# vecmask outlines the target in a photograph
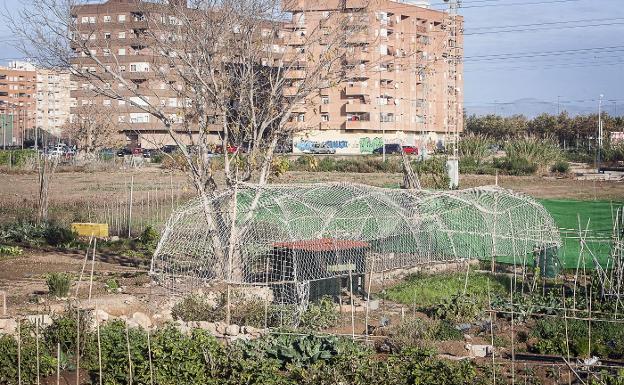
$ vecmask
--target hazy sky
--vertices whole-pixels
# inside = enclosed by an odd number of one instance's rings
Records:
[[[517,104],[518,109],[531,104],[533,108],[539,107],[539,101],[553,103],[542,108],[551,112],[558,99],[563,109],[567,104],[589,108],[595,106],[600,93],[605,94],[605,109],[611,113],[618,107],[618,113],[624,113],[624,0],[464,0],[459,13],[465,17],[465,103],[468,110],[479,107],[479,111],[490,108],[494,111],[511,107],[507,103],[522,99],[536,99],[537,104],[530,101]],[[10,44],[11,36],[4,23],[0,23],[0,62],[21,56]],[[0,0],[0,4],[12,11],[30,0]],[[443,0],[432,0],[434,9],[442,7]]]

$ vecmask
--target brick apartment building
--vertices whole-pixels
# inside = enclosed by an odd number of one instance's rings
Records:
[[[37,69],[36,98],[36,126],[38,134],[44,143],[50,138],[61,138],[63,129],[69,118],[71,105],[70,92],[72,86],[69,72],[60,71],[48,69]]]
[[[307,31],[316,29],[331,12],[344,12],[353,19],[355,33],[350,37],[344,64],[347,71],[346,80],[334,87],[320,90],[316,102],[309,106],[302,106],[296,119],[308,129],[294,139],[294,152],[306,151],[313,143],[324,143],[335,149],[337,153],[366,154],[386,143],[432,147],[453,140],[455,130],[462,127],[462,68],[460,59],[456,65],[450,65],[449,58],[462,56],[461,17],[451,18],[448,13],[426,8],[422,1],[364,0],[307,0],[286,1],[285,9],[292,12],[292,23],[288,24],[290,33],[304,37]],[[292,39],[290,45],[296,48],[299,41]],[[456,33],[452,37],[451,26]]]
[[[147,35],[148,22],[146,12],[150,7],[149,2],[133,0],[109,0],[104,2],[87,4],[74,7],[72,17],[82,38],[90,40],[91,53],[105,65],[120,73],[135,86],[138,93],[148,99],[150,103],[159,103],[165,113],[174,116],[180,111],[182,101],[176,98],[177,94],[168,83],[169,79],[163,79],[156,70],[166,61],[156,52]],[[137,107],[131,106],[123,100],[113,100],[103,96],[95,90],[92,84],[79,76],[72,75],[72,79],[77,85],[71,92],[73,106],[85,106],[93,102],[110,108],[111,118],[119,125],[119,131],[125,136],[127,147],[157,148],[174,143],[162,123]],[[72,63],[76,71],[88,72],[104,72],[92,65],[92,59],[83,54],[75,58]],[[130,90],[123,88],[122,84],[114,82],[110,74],[98,73],[103,80],[111,79],[107,87],[117,87],[117,92],[139,104],[144,103]],[[185,140],[188,135],[181,124],[175,124],[174,131],[180,131],[180,140]],[[218,126],[216,124],[213,136],[216,142]]]
[[[10,62],[8,66],[4,67],[0,67],[0,144],[4,148],[8,146],[22,146],[26,139],[33,137],[35,131],[36,117],[36,88],[37,80],[36,69],[32,64],[24,62]]]
[[[349,75],[348,79],[333,87],[320,89],[312,104],[298,106],[293,121],[306,129],[294,137],[294,152],[303,151],[315,142],[327,143],[341,153],[369,153],[383,143],[399,142],[419,146],[426,144],[431,146],[449,139],[456,127],[462,127],[462,64],[449,65],[449,57],[462,56],[461,17],[451,19],[447,13],[426,8],[419,2],[384,0],[284,0],[283,9],[292,13],[292,22],[284,23],[285,51],[296,50],[308,31],[323,23],[328,14],[338,12],[364,14],[364,18],[353,18],[357,32],[347,40],[349,53],[344,59],[344,67]],[[145,2],[133,0],[109,0],[102,3],[93,3],[75,7],[72,15],[83,39],[93,40],[93,54],[104,63],[114,66],[136,85],[138,91],[157,98],[167,113],[175,115],[181,103],[153,70],[159,65],[159,56],[151,48],[146,38]],[[71,92],[74,105],[98,103],[111,107],[111,117],[117,121],[130,146],[153,148],[172,143],[163,125],[148,114],[117,100],[108,100],[97,94],[89,83],[75,78],[77,89]],[[79,71],[97,71],[90,63],[91,58],[83,56],[74,58],[73,65]],[[457,36],[450,36],[450,24],[456,22]],[[216,124],[212,133],[216,139],[220,127]],[[289,75],[295,82],[297,70]]]

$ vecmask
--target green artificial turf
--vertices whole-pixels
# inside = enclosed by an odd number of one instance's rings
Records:
[[[561,232],[563,246],[560,252],[560,258],[564,268],[576,268],[580,252],[579,231],[579,222],[584,234],[588,228],[586,239],[587,247],[584,252],[586,267],[592,267],[593,263],[591,255],[587,249],[594,253],[601,265],[605,264],[610,254],[611,248],[610,238],[612,234],[613,218],[618,207],[623,206],[624,202],[563,200],[551,199],[538,200],[550,212]]]

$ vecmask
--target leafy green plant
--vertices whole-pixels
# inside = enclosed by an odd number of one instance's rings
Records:
[[[448,299],[444,300],[438,304],[433,306],[429,309],[429,313],[436,319],[445,320],[454,322],[469,321],[475,320],[483,314],[484,309],[483,304],[473,297],[461,294],[457,294]]]
[[[551,172],[556,173],[565,174],[569,172],[570,168],[570,166],[568,162],[563,160],[560,160],[556,162],[551,166]]]
[[[338,338],[333,336],[319,336],[309,335],[305,336],[279,335],[279,336],[268,339],[268,345],[266,349],[267,357],[278,360],[283,368],[290,364],[298,366],[308,366],[320,361],[328,361],[339,353],[337,346]]]
[[[23,251],[22,249],[16,246],[12,246],[0,245],[0,257],[7,256],[13,257],[22,255]]]
[[[59,298],[67,297],[70,288],[71,282],[70,275],[63,273],[52,273],[47,276],[46,281],[48,288],[49,294]]]
[[[336,311],[336,305],[330,296],[324,296],[316,302],[311,303],[301,317],[300,326],[307,329],[316,331],[325,329],[336,326],[340,314]]]
[[[55,225],[49,225],[45,230],[43,235],[45,239],[48,244],[54,246],[65,245],[70,244],[76,240],[77,236],[75,232],[70,229],[63,227]]]
[[[110,279],[108,279],[105,284],[106,291],[112,293],[116,293],[120,288],[120,286],[116,279],[112,278]]]

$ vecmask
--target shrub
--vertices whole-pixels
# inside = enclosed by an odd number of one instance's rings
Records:
[[[494,159],[494,166],[509,175],[521,176],[526,175],[532,175],[536,173],[538,169],[538,165],[535,163],[531,163],[528,159],[521,157],[505,157],[503,158],[498,158]]]
[[[271,168],[273,173],[276,177],[278,177],[284,174],[289,171],[290,167],[290,163],[287,157],[278,157],[273,159]]]
[[[75,241],[77,237],[76,233],[70,229],[63,227],[55,225],[50,225],[45,229],[44,233],[44,237],[46,241],[49,245],[55,246],[66,245],[71,243]]]
[[[324,296],[317,301],[318,302],[311,303],[301,317],[300,326],[304,328],[316,331],[336,326],[339,316],[333,299],[329,296]]]
[[[49,292],[49,294],[59,298],[64,298],[68,295],[70,287],[71,281],[69,275],[62,273],[53,273],[48,275],[46,280]]]
[[[186,322],[191,321],[205,321],[214,322],[223,320],[225,316],[225,301],[222,295],[217,296],[216,301],[209,300],[206,296],[196,294],[192,294],[185,297],[179,302],[174,305],[172,309],[172,317],[177,320],[182,320]]]
[[[551,172],[564,174],[569,172],[570,168],[570,164],[566,161],[560,160],[551,166]]]

